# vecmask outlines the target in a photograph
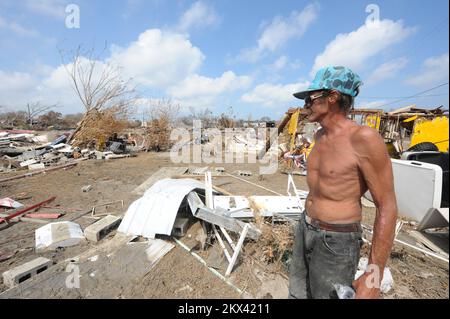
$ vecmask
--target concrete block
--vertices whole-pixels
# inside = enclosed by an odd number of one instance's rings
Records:
[[[177,218],[174,223],[172,234],[174,236],[184,236],[187,230],[189,223],[189,219],[187,218]]]
[[[86,238],[90,241],[97,242],[112,230],[118,227],[122,218],[117,216],[109,215],[89,226],[84,230],[84,234]]]
[[[237,171],[237,175],[244,176],[252,176],[252,172],[250,171]]]
[[[54,264],[53,262],[47,258],[39,257],[29,262],[16,267],[7,271],[3,273],[3,281],[5,285],[11,288],[28,279],[44,271]]]

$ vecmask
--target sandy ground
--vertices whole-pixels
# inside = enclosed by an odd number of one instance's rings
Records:
[[[0,273],[40,256],[50,258],[57,264],[52,271],[59,274],[58,283],[43,272],[41,284],[31,285],[27,291],[13,297],[40,298],[240,298],[244,297],[265,298],[285,298],[287,294],[287,272],[285,268],[265,263],[254,252],[256,243],[247,242],[243,254],[230,278],[231,283],[245,293],[241,295],[231,286],[221,280],[185,250],[173,241],[175,247],[150,270],[142,258],[145,245],[136,244],[109,254],[98,249],[112,241],[115,232],[96,244],[84,242],[79,245],[51,252],[39,253],[35,252],[34,230],[43,225],[21,221],[6,229],[0,230],[0,253],[13,252],[15,256],[0,263]],[[167,153],[141,153],[136,157],[106,161],[88,160],[69,170],[60,170],[49,173],[8,182],[0,185],[0,198],[26,192],[31,198],[20,201],[25,205],[30,205],[56,195],[56,201],[50,205],[80,210],[76,211],[65,211],[66,215],[59,220],[69,220],[77,213],[90,210],[93,206],[119,200],[124,200],[124,206],[118,205],[107,212],[114,214],[123,214],[131,203],[140,196],[131,194],[133,190],[161,167],[173,166]],[[448,298],[448,264],[396,244],[389,263],[395,286],[384,298]],[[256,164],[221,164],[209,166],[222,166],[230,173],[240,170],[251,170],[253,175],[245,179],[280,193],[286,194],[287,175],[280,172],[260,178]],[[64,261],[82,254],[99,255],[97,262],[85,261],[82,268],[83,277],[82,288],[68,291],[61,286],[67,276],[64,272]],[[274,195],[267,191],[229,177],[213,177],[213,183],[236,195]],[[375,209],[364,207],[363,223],[373,225]],[[191,246],[198,224],[194,224],[182,241]],[[305,176],[294,176],[297,188],[307,190]],[[207,251],[196,251],[205,260],[213,258],[215,247],[210,247]],[[84,228],[95,221],[88,215],[75,220]],[[86,185],[92,185],[92,190],[85,193],[80,189]],[[63,210],[41,209],[41,212],[63,212]],[[6,287],[0,278],[0,292],[5,291]],[[12,176],[16,173],[1,174],[0,178]],[[362,252],[367,254],[367,246]]]

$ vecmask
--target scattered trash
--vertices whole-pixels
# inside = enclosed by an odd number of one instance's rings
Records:
[[[88,192],[92,189],[92,185],[85,185],[87,186],[83,186],[82,189],[83,192]]]
[[[24,206],[20,203],[10,198],[3,198],[1,199],[0,200],[0,206],[3,207],[11,208],[16,209]]]
[[[124,205],[124,201],[122,200],[118,200],[116,201],[115,201],[98,205],[94,206],[93,207],[91,211],[91,216],[105,216],[110,214],[114,212],[110,212],[111,206],[117,210],[117,204],[120,204],[121,209]],[[98,212],[99,208],[103,208],[104,211],[102,212]]]
[[[5,217],[0,218],[0,224],[4,222],[7,222],[12,219],[20,216],[30,211],[38,208],[48,203],[53,201],[57,197],[53,197],[44,201],[34,205],[20,210]]]
[[[348,286],[343,285],[339,284],[333,284],[334,287],[336,291],[337,295],[339,299],[354,299],[355,295],[355,293],[354,289]]]
[[[41,170],[45,169],[45,165],[42,163],[37,163],[39,164],[34,164],[28,165],[28,169],[31,170]]]
[[[93,262],[97,261],[99,256],[97,255],[91,257],[90,256],[89,261]]]
[[[0,262],[2,262],[7,260],[13,257],[16,253],[17,252],[1,252],[0,250]]]
[[[252,176],[252,172],[250,171],[240,171],[240,170],[236,172],[236,175],[243,176]]]
[[[37,213],[35,214],[29,214],[25,215],[26,218],[30,218],[45,219],[57,219],[63,215],[59,213]]]
[[[187,285],[183,287],[176,290],[175,292],[176,294],[184,291],[192,292],[193,290],[193,288],[191,286]]]

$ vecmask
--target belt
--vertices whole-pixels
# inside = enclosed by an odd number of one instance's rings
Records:
[[[360,223],[342,224],[332,224],[321,221],[310,217],[304,213],[305,215],[305,220],[307,224],[309,224],[314,227],[324,230],[336,232],[361,232],[361,227]]]

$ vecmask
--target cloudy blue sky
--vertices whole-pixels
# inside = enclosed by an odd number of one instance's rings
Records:
[[[185,107],[208,108],[219,114],[231,106],[239,116],[257,118],[266,115],[277,119],[290,107],[303,105],[300,101],[292,97],[292,93],[307,87],[317,69],[326,65],[345,65],[354,69],[363,79],[364,83],[357,101],[359,107],[380,107],[387,110],[412,104],[422,107],[445,106],[448,110],[449,48],[448,0],[416,1],[407,0],[372,1],[352,0],[341,1],[245,0],[188,1],[138,0],[109,1],[21,0],[0,0],[0,104],[10,110],[23,109],[27,102],[59,103],[61,113],[75,113],[83,110],[71,89],[58,50],[69,50],[81,45],[100,49],[107,44],[98,61],[100,65],[111,62],[121,65],[123,79],[132,78],[137,85],[143,104],[161,98],[170,98]],[[80,28],[66,28],[67,4],[77,4],[80,11]]]

